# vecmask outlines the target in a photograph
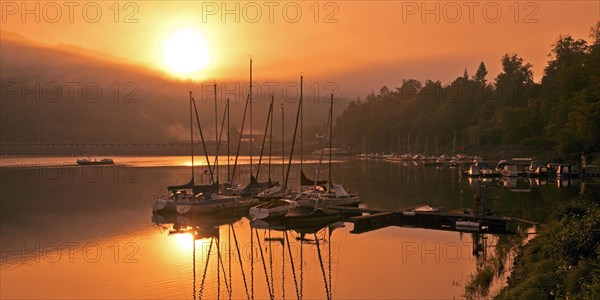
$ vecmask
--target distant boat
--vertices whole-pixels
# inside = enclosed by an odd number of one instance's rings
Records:
[[[487,163],[478,161],[474,161],[476,162],[470,166],[468,170],[463,172],[462,175],[466,177],[482,177],[486,178],[491,177],[498,177],[502,174],[499,174],[501,173],[491,169],[490,165]]]
[[[580,173],[579,169],[575,166],[570,164],[560,164],[556,169],[556,176],[559,178],[570,178],[575,177],[573,178],[579,177]]]
[[[517,177],[520,175],[518,169],[516,165],[508,164],[506,164],[502,169],[500,172],[503,177]]]
[[[530,177],[548,177],[550,173],[550,170],[545,163],[536,161],[531,161],[530,165],[525,170],[525,174],[529,176]]]
[[[351,155],[350,151],[346,149],[331,147],[333,148],[325,148],[316,150],[311,153],[314,155],[319,155],[323,152],[326,156],[327,155],[330,153],[332,154],[330,155],[345,156]]]
[[[81,159],[77,159],[76,163],[79,165],[113,165],[114,163],[113,159],[111,158],[104,158],[99,160],[95,159],[93,160],[88,157],[88,158]]]

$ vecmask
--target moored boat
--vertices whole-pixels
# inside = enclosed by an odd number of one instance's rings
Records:
[[[480,222],[476,221],[466,220],[457,220],[455,223],[455,227],[457,230],[474,231],[480,231],[481,227]]]
[[[253,207],[249,211],[249,217],[252,219],[262,219],[282,217],[293,208],[297,207],[297,202],[287,199],[274,199],[267,202],[262,203]]]
[[[219,195],[210,196],[203,195],[193,200],[186,202],[181,202],[177,203],[176,208],[177,212],[182,215],[189,214],[202,214],[225,213],[241,213],[249,210],[251,206],[258,202],[254,199],[239,199],[239,197]]]
[[[111,158],[103,158],[99,160],[95,159],[93,159],[93,160],[88,157],[89,158],[77,159],[76,163],[79,165],[112,165],[114,164],[114,160]]]
[[[285,216],[286,221],[293,226],[299,226],[315,224],[322,223],[328,223],[336,221],[342,218],[339,212],[323,208],[319,208],[305,207],[299,206],[295,208],[290,210]]]
[[[340,206],[356,206],[361,203],[359,197],[355,194],[350,194],[345,191],[344,187],[340,184],[334,184],[332,190],[324,192],[316,191],[308,191],[304,192],[297,196],[296,200],[299,206],[314,207],[318,205],[323,207]]]

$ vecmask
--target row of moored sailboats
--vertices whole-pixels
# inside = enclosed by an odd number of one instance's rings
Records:
[[[286,171],[282,175],[282,184],[271,179],[271,168],[272,138],[269,138],[268,169],[268,182],[258,182],[267,136],[272,137],[273,123],[273,97],[271,97],[259,162],[256,168],[256,176],[252,167],[252,157],[250,161],[250,181],[245,185],[234,184],[241,141],[247,110],[250,104],[250,117],[252,113],[252,60],[250,60],[250,93],[247,97],[233,170],[230,174],[228,165],[227,180],[224,184],[219,182],[219,151],[224,126],[229,127],[229,99],[227,102],[221,124],[220,132],[216,132],[217,152],[212,167],[207,150],[195,101],[190,91],[189,107],[190,111],[190,131],[192,166],[191,171],[191,180],[186,184],[167,187],[169,194],[165,196],[160,196],[153,200],[152,208],[154,213],[188,215],[192,214],[229,215],[237,215],[248,214],[249,218],[255,220],[274,220],[297,225],[332,222],[340,219],[340,213],[329,208],[337,206],[358,206],[360,200],[356,194],[348,193],[341,184],[334,184],[331,173],[332,153],[328,150],[328,179],[322,181],[309,179],[302,170],[302,144],[300,144],[300,188],[294,191],[289,188],[289,180],[299,124],[302,124],[302,95],[303,77],[300,78],[300,97],[297,110],[293,138]],[[194,170],[194,119],[196,121],[207,165],[210,183],[203,185],[196,185]],[[324,143],[328,140],[330,149],[332,148],[333,94],[331,100]],[[319,162],[314,178],[319,178],[325,153],[321,150]],[[217,95],[215,86],[215,125],[218,129],[217,108]],[[326,149],[324,144],[321,149]]]

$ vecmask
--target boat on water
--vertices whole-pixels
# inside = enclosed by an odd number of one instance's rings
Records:
[[[251,173],[250,177],[250,181],[247,185],[243,186],[240,190],[234,193],[240,196],[247,197],[257,195],[262,192],[269,189],[276,188],[280,187],[279,182],[270,180],[266,182],[259,182]]]
[[[418,212],[439,212],[444,210],[446,208],[442,207],[433,207],[429,205],[425,204],[426,205],[422,205],[418,206],[411,210],[411,211]]]
[[[418,214],[416,213],[429,212],[440,212],[445,210],[445,207],[433,207],[429,205],[425,204],[416,207],[412,209],[404,211],[401,213],[405,216],[414,216]]]
[[[153,212],[177,212],[177,204],[182,203],[186,203],[194,201],[199,197],[209,194],[215,193],[219,190],[218,184],[204,185],[195,185],[193,179],[185,185],[173,186],[166,187],[170,194],[156,197],[152,204]]]
[[[284,217],[290,210],[297,207],[297,202],[292,200],[286,199],[273,199],[267,202],[264,202],[249,209],[249,217],[254,220],[258,220],[263,219]]]
[[[260,192],[254,196],[253,197],[261,201],[267,201],[275,199],[279,199],[287,197],[289,197],[289,191],[279,184],[264,190]]]
[[[297,196],[295,200],[297,201],[299,206],[314,207],[318,205],[323,207],[340,206],[358,206],[361,202],[359,198],[356,194],[350,194],[345,191],[343,185],[339,184],[333,184],[333,188],[328,191],[322,192],[318,190],[310,190],[303,192]]]
[[[317,222],[301,224],[291,224],[287,222],[282,222],[278,220],[269,220],[264,219],[260,220],[250,220],[250,227],[255,229],[259,229],[279,231],[287,231],[291,230],[295,231],[299,233],[316,233],[327,227],[332,231],[336,229],[345,227],[344,223],[340,221],[336,220],[331,222]]]
[[[351,152],[349,150],[340,148],[332,147],[330,148],[325,148],[316,150],[311,153],[314,155],[321,155],[322,151],[323,152],[327,155],[330,153],[335,156],[347,156],[351,155]]]
[[[325,153],[324,149],[332,149],[333,131],[332,125],[333,121],[333,95],[331,95],[331,100],[330,105],[328,123],[327,121],[329,137],[329,148],[322,148],[320,155],[319,163],[314,180],[308,179],[301,170],[301,185],[303,186],[310,185],[310,188],[303,190],[295,199],[298,203],[299,206],[310,207],[315,207],[319,206],[323,207],[340,206],[357,206],[361,202],[356,193],[349,194],[341,184],[334,184],[332,178],[332,153],[329,151],[329,162],[328,181],[319,181],[318,179],[321,166],[323,162],[323,157]],[[324,136],[327,137],[327,132]]]
[[[93,159],[93,160],[88,157],[89,158],[77,159],[76,163],[79,165],[113,165],[114,163],[113,159],[111,158],[103,158],[99,160],[97,159]]]
[[[516,165],[508,164],[506,166],[505,164],[501,170],[500,169],[500,174],[504,177],[518,177],[520,174]]]
[[[472,231],[480,231],[481,229],[481,225],[479,221],[465,220],[457,220],[455,223],[455,229],[459,230]]]
[[[220,193],[220,186],[218,178],[215,180],[213,176],[213,170],[209,164],[207,164],[208,172],[210,175],[211,183],[206,185],[196,185],[194,171],[193,122],[193,116],[192,111],[195,110],[201,139],[205,154],[206,162],[210,162],[206,150],[205,143],[199,121],[195,102],[190,91],[190,125],[191,149],[191,159],[192,163],[191,170],[191,179],[187,184],[166,187],[170,194],[167,196],[159,196],[153,202],[153,211],[157,213],[164,212],[176,212],[180,214],[205,213],[219,213],[223,212],[228,213],[235,213],[241,211],[247,211],[254,202],[250,201],[241,201],[238,197],[234,196],[224,195]],[[219,167],[217,162],[214,169]]]
[[[313,208],[315,207],[298,206],[285,214],[285,221],[292,226],[310,226],[316,224],[325,223],[331,223],[337,221],[341,219],[341,215],[339,212],[324,208],[320,207]]]
[[[181,201],[176,204],[176,209],[178,213],[183,215],[190,214],[198,214],[227,213],[236,214],[248,211],[252,205],[255,205],[258,201],[255,199],[241,199],[235,196],[231,196],[214,194],[201,194],[185,202]]]
[[[545,163],[537,161],[531,161],[529,166],[526,168],[524,172],[527,176],[532,177],[548,177],[550,173],[550,169]]]
[[[580,172],[578,168],[575,166],[571,164],[561,164],[557,166],[556,171],[556,177],[561,178],[577,178],[580,176]]]
[[[498,172],[492,169],[488,163],[477,161],[476,161],[471,165],[470,165],[468,170],[463,172],[462,173],[463,176],[468,177],[485,177],[483,178],[492,177],[498,177],[501,175],[500,172]]]

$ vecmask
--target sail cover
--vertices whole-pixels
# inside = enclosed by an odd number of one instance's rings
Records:
[[[243,189],[241,193],[241,196],[250,196],[272,187],[278,184],[278,182],[271,181],[265,182],[258,182],[256,178],[251,173],[250,177],[250,181]]]
[[[301,173],[301,185],[304,186],[313,186],[315,185],[315,181],[308,178],[306,176],[302,170]],[[316,184],[318,186],[325,186],[327,183],[327,181],[317,181]]]
[[[192,190],[194,194],[203,193],[215,193],[217,192],[219,188],[219,184],[217,183],[206,185],[195,185],[194,180],[193,178],[186,184],[175,186],[168,186],[167,189],[172,192],[173,191],[189,189],[193,189]]]

